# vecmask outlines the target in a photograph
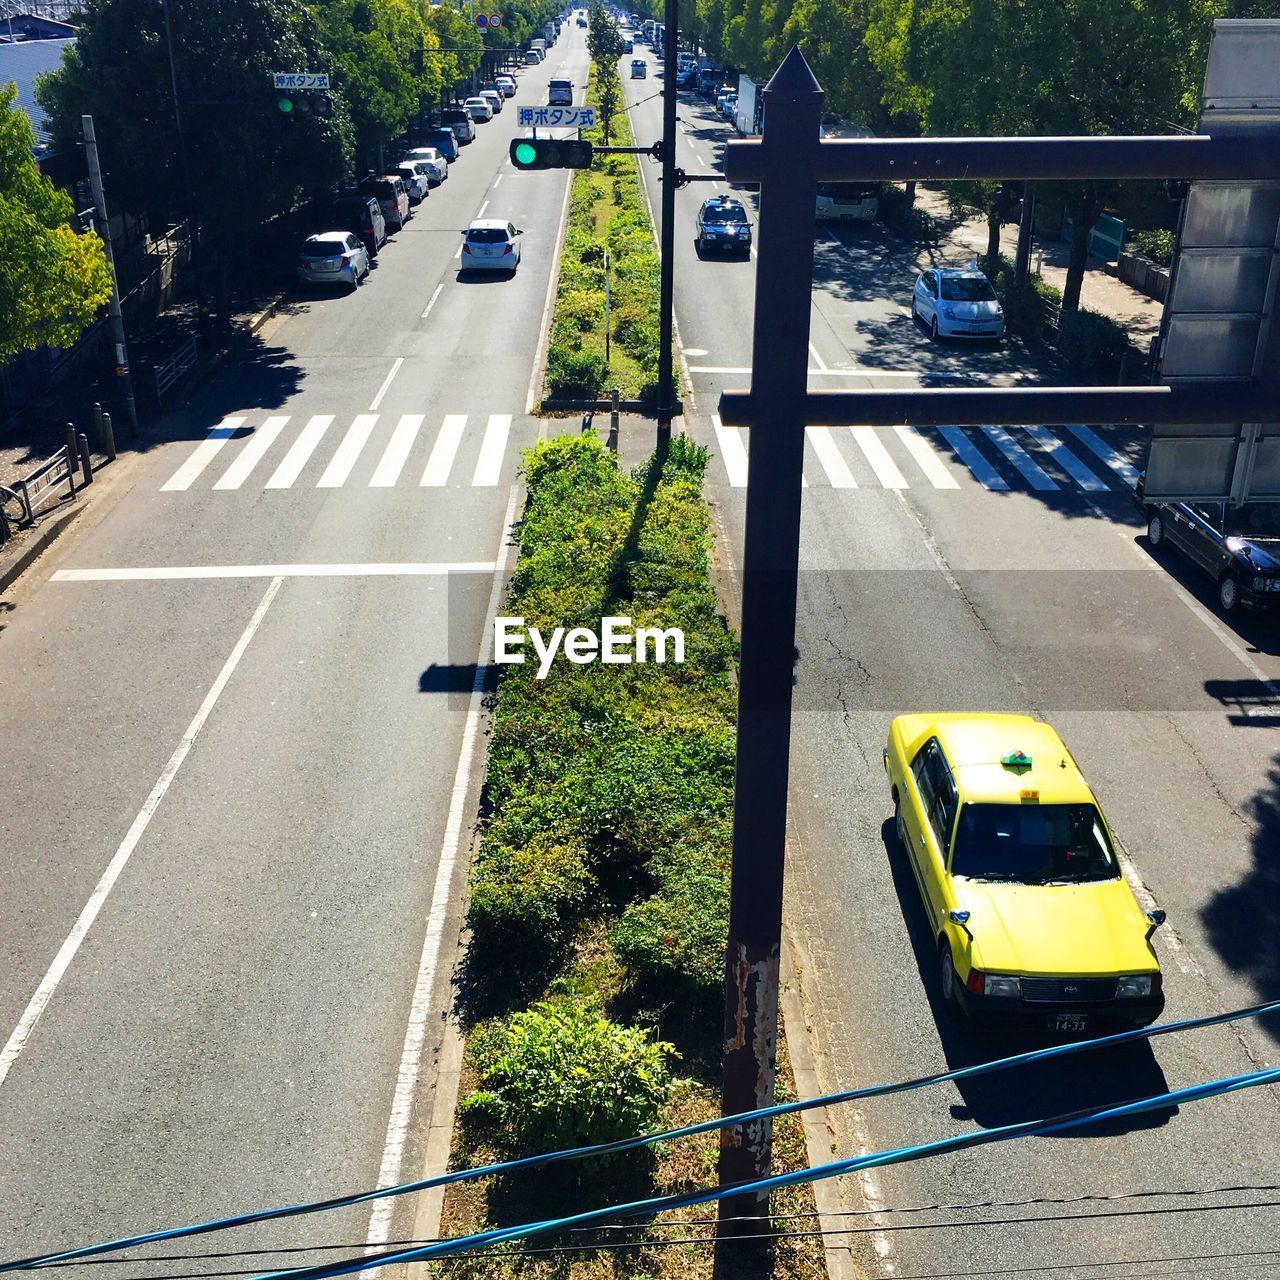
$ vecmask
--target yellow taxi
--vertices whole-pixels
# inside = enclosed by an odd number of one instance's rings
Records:
[[[1151,940],[1165,913],[1143,911],[1122,874],[1115,846],[1096,800],[1070,752],[1051,726],[1023,715],[963,714],[904,714],[891,722],[884,756],[898,836],[917,881],[934,938],[944,1005],[951,1014],[1030,1021],[1066,1033],[1084,1031],[1096,1023],[1147,1025],[1160,1015],[1164,1001],[1160,968]]]

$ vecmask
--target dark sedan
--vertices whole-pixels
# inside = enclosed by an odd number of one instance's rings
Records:
[[[1280,604],[1280,506],[1273,504],[1250,504],[1235,506],[1219,502],[1149,503],[1144,505],[1148,518],[1148,541],[1153,548],[1171,545],[1208,573],[1217,584],[1219,608],[1229,614],[1241,605],[1266,606]]]
[[[716,250],[748,258],[751,250],[751,227],[742,204],[735,199],[727,197],[712,197],[704,202],[697,217],[697,235],[695,239],[695,248],[700,258],[705,251]]]

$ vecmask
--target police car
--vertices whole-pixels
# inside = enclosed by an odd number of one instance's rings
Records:
[[[973,261],[965,268],[931,268],[920,273],[915,284],[911,308],[912,318],[925,324],[933,337],[964,337],[998,339],[1004,335],[1004,315],[997,296],[990,282]]]
[[[708,199],[702,205],[697,218],[697,234],[695,240],[695,248],[699,256],[710,249],[749,257],[752,240],[751,226],[742,203],[730,197],[721,196]]]

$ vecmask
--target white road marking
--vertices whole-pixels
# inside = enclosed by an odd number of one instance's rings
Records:
[[[919,381],[924,378],[949,377],[954,375],[928,374],[920,374],[915,372],[879,369],[863,367],[819,368],[807,369],[808,376],[888,378],[909,379]],[[689,373],[714,374],[750,374],[753,369],[749,366],[690,366]],[[687,354],[701,354],[696,351]]]
[[[693,357],[704,356],[708,354],[707,349],[689,348],[685,348],[683,354],[687,357]]]
[[[1112,448],[1089,427],[1082,425],[1072,425],[1067,427],[1083,445],[1096,455],[1123,479],[1130,488],[1136,488],[1139,473],[1124,457]]]
[[[502,180],[503,174],[499,173],[496,177],[493,186],[495,190]]]
[[[467,573],[489,573],[495,568],[492,562],[411,562],[306,564],[129,567],[113,569],[60,569],[51,576],[51,581],[78,582],[225,579],[275,577],[281,578],[310,577],[444,576],[452,572]]]
[[[369,483],[369,487],[393,487],[397,481],[420,429],[425,415],[419,414],[402,415]]]
[[[341,487],[348,478],[376,423],[378,415],[374,414],[357,415],[317,485],[320,489]]]
[[[476,218],[478,220],[484,217],[485,212],[489,205],[490,201],[486,200],[482,205],[477,213]]]
[[[376,411],[404,361],[404,357],[398,357],[375,396],[370,406],[370,411]]]
[[[986,426],[979,429],[992,441],[1017,469],[1034,489],[1041,491],[1057,490],[1059,486],[1013,439],[1002,426]]]
[[[818,367],[818,369],[824,373],[828,371],[828,367],[813,343],[810,341],[808,345],[809,351],[813,358],[814,362]]]
[[[1109,486],[1069,450],[1061,439],[1046,426],[1030,426],[1026,428],[1028,435],[1052,457],[1054,461],[1076,480],[1083,489],[1090,491],[1106,491]]]
[[[311,418],[266,484],[267,489],[290,488],[295,481],[334,419],[334,415],[316,415]]]
[[[748,454],[739,428],[724,428],[718,415],[712,415],[712,423],[731,487],[740,488],[746,486],[748,477]]]
[[[890,456],[876,433],[876,429],[869,426],[852,426],[849,430],[883,487],[890,489],[904,489],[908,487],[908,483]]]
[[[506,445],[513,416],[509,414],[489,416],[472,480],[472,487],[492,487],[498,484]]]
[[[377,1187],[395,1186],[400,1182],[403,1158],[421,1067],[421,1060],[452,891],[452,879],[462,840],[479,722],[483,703],[483,689],[491,630],[484,625],[438,864],[425,934],[385,1140]],[[518,489],[513,485],[503,521],[490,600],[485,616],[486,620],[496,614],[504,584]],[[367,1239],[370,1251],[386,1243],[389,1237],[395,1202],[389,1198],[376,1201],[371,1213]]]
[[[163,491],[185,491],[205,469],[245,420],[243,416],[224,418],[219,425],[210,430],[207,436],[195,449],[174,475],[161,487]]]
[[[807,427],[806,434],[833,488],[840,489],[857,488],[856,480],[836,445],[830,427]]]
[[[274,577],[219,674],[210,688],[178,745],[110,861],[0,1054],[0,1086],[23,1050],[36,1024],[48,1005],[98,914],[142,837],[213,708],[266,614],[282,583],[283,578]]]
[[[446,415],[443,425],[430,454],[420,484],[426,487],[439,487],[445,485],[464,432],[468,415]]]
[[[898,425],[894,427],[894,431],[935,489],[954,490],[959,488],[958,482],[951,474],[921,431],[915,427]]]
[[[1009,486],[1006,480],[973,443],[961,428],[956,426],[940,426],[938,430],[984,488],[996,491],[1007,491]]]
[[[428,317],[438,298],[443,288],[443,282],[436,285],[436,287],[429,301],[420,318],[425,319]]]
[[[270,416],[250,437],[244,447],[228,469],[212,486],[214,490],[234,490],[240,488],[273,443],[289,420],[289,415]]]

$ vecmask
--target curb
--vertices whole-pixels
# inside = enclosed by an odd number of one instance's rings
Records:
[[[34,531],[15,540],[18,545],[13,549],[0,552],[0,592],[7,590],[21,575],[57,538],[87,506],[87,502],[78,499],[67,506],[44,517]]]

